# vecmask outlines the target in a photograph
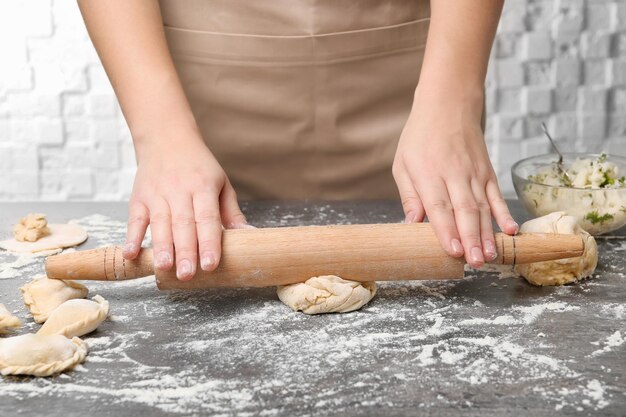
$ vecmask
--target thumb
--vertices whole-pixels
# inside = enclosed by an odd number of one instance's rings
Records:
[[[398,189],[405,216],[404,222],[407,223],[423,222],[425,215],[425,211],[421,200],[406,170],[402,169],[394,173],[394,178],[396,182]]]
[[[253,226],[248,225],[247,221],[238,204],[236,193],[230,182],[227,180],[220,195],[220,213],[223,226],[228,229],[252,227]]]

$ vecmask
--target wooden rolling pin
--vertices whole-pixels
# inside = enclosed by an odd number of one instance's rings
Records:
[[[166,272],[156,271],[156,281],[159,289],[226,287],[259,287],[283,285],[301,282],[318,275],[337,275],[346,279],[359,281],[461,279],[464,274],[464,259],[450,257],[442,249],[430,225],[426,223],[409,224],[340,225],[224,230],[222,241],[223,254],[218,268],[212,272],[198,271],[192,280],[184,282],[177,280],[174,270]],[[133,279],[154,274],[152,249],[142,249],[137,259],[129,262],[122,257],[122,247],[115,246],[47,257],[46,271],[49,278],[62,279],[113,281]],[[496,233],[496,244],[498,256],[492,263],[511,265],[581,256],[584,249],[583,238],[574,235],[540,234],[521,234],[514,236]]]

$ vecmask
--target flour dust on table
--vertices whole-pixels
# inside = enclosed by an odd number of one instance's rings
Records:
[[[393,417],[417,412],[446,415],[511,415],[522,407],[530,414],[580,413],[615,416],[626,402],[622,368],[614,358],[623,356],[626,312],[621,298],[606,289],[622,289],[626,277],[623,263],[615,263],[614,250],[601,251],[598,270],[605,278],[583,281],[574,286],[533,287],[521,279],[500,280],[496,272],[468,271],[462,281],[382,282],[375,299],[350,314],[305,315],[294,314],[277,300],[274,288],[158,292],[153,277],[121,282],[89,283],[89,289],[109,300],[113,312],[87,340],[90,352],[84,364],[75,366],[75,371],[47,380],[40,378],[8,378],[0,386],[0,412],[11,409],[27,399],[35,410],[79,404],[103,410],[110,415],[252,415],[330,414],[357,415],[377,412]],[[245,214],[254,225],[301,225],[311,221],[332,223],[376,219],[390,210],[387,206],[370,216],[353,216],[349,210],[325,205],[283,218],[280,208],[273,208],[267,223],[268,210]],[[99,224],[97,234],[87,225],[92,247],[123,242],[125,223],[100,215],[77,219],[80,224]],[[32,278],[32,264],[13,268],[19,275],[0,282],[0,295],[5,295]],[[626,251],[616,244],[603,242],[604,248]],[[0,253],[0,261],[15,262],[9,255]],[[8,300],[13,311],[19,300]]]

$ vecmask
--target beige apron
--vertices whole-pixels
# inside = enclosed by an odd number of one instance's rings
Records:
[[[166,36],[180,77],[205,141],[226,172],[241,199],[353,199],[396,198],[398,193],[390,171],[399,136],[409,113],[422,62],[430,14],[428,0],[160,0]]]

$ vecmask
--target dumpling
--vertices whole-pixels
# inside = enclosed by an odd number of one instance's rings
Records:
[[[376,293],[376,282],[360,282],[345,280],[337,276],[328,275],[309,278],[306,282],[277,287],[277,294],[280,300],[295,311],[301,311],[307,314],[313,314],[354,311],[360,308],[372,299]]]
[[[96,295],[93,300],[77,299],[68,300],[52,311],[47,320],[36,334],[44,335],[59,334],[70,338],[87,334],[95,330],[107,317],[109,310],[109,303],[103,297]]]
[[[15,329],[19,328],[22,324],[20,320],[9,312],[3,304],[0,304],[0,334],[5,334]]]
[[[67,300],[74,299],[85,298],[88,293],[88,289],[84,286],[78,283],[72,281],[51,279],[45,278],[36,279],[20,288],[24,298],[24,302],[29,309],[34,318],[35,322],[42,323],[46,321],[51,312]]]
[[[26,334],[0,340],[0,374],[5,375],[20,375],[48,376],[68,370],[84,361],[87,351],[87,345],[80,339],[76,337],[69,339],[61,335],[49,335]]]

